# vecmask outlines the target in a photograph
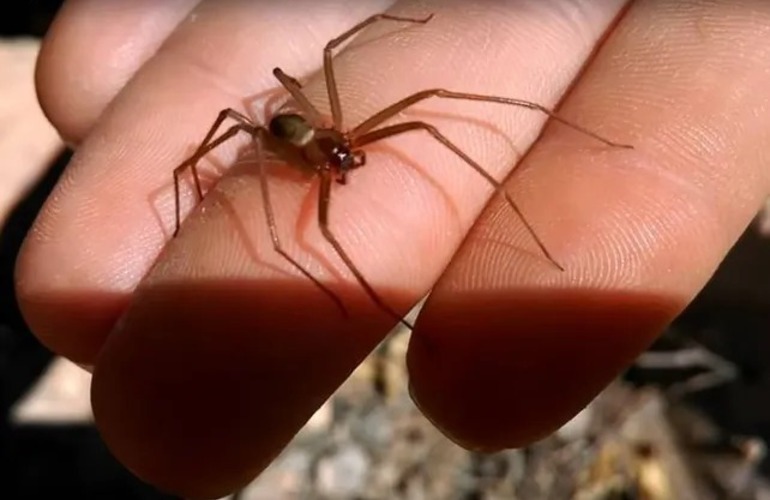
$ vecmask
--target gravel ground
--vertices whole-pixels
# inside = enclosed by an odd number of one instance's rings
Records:
[[[702,453],[698,448],[726,440],[723,432],[698,412],[681,403],[674,403],[658,389],[634,387],[620,379],[610,386],[581,413],[552,436],[525,449],[488,454],[472,453],[449,442],[411,404],[404,380],[403,354],[408,337],[403,331],[388,340],[388,349],[379,353],[387,359],[370,358],[319,411],[272,466],[237,497],[243,500],[272,499],[452,499],[568,499],[591,500],[630,499],[673,500],[733,498],[738,499],[770,498],[766,485],[757,474],[758,463],[764,453],[764,445],[757,439],[734,440],[716,454]],[[385,394],[377,390],[384,380]],[[384,373],[376,369],[385,365]]]

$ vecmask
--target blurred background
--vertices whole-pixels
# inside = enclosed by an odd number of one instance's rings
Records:
[[[767,331],[770,326],[770,210],[762,211],[705,289],[650,350],[582,412],[552,436],[525,449],[482,455],[466,451],[446,440],[421,415],[408,398],[404,358],[409,332],[395,331],[312,418],[272,466],[237,497],[241,499],[566,499],[599,500],[622,499],[770,499],[770,462],[765,451],[770,432],[770,361]],[[93,427],[89,402],[89,374],[44,349],[25,326],[14,297],[13,269],[18,249],[37,212],[69,159],[69,152],[41,112],[34,93],[33,70],[40,41],[61,2],[53,0],[34,0],[0,8],[0,299],[0,398],[4,417],[0,426],[0,499],[45,499],[71,495],[83,499],[174,499],[139,481],[110,456]]]

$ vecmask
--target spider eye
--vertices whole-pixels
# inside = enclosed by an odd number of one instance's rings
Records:
[[[355,158],[351,153],[349,149],[342,147],[337,146],[332,152],[333,158],[333,163],[335,163],[337,167],[344,171],[352,169],[355,165]]]
[[[268,127],[271,134],[276,137],[284,140],[298,146],[302,146],[306,144],[313,138],[314,130],[310,125],[305,118],[297,114],[284,114],[275,116],[271,119]]]

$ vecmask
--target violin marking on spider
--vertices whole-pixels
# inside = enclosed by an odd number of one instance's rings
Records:
[[[186,169],[190,168],[198,198],[202,199],[203,195],[197,170],[197,162],[209,152],[241,132],[251,135],[257,148],[257,164],[263,203],[273,247],[284,258],[325,293],[347,317],[347,310],[338,296],[288,254],[284,250],[278,237],[268,184],[261,159],[264,148],[294,167],[313,172],[320,177],[320,194],[318,202],[318,221],[322,234],[352,273],[369,297],[378,307],[409,328],[410,324],[383,301],[358,269],[329,228],[329,211],[332,181],[342,184],[346,183],[349,172],[366,165],[365,145],[411,131],[426,132],[467,164],[504,196],[507,203],[522,221],[546,258],[558,268],[564,270],[547,249],[512,198],[497,180],[432,125],[422,121],[412,121],[379,127],[386,121],[414,104],[432,97],[504,104],[538,111],[563,124],[612,147],[633,148],[606,139],[580,126],[559,117],[543,106],[526,100],[451,91],[444,89],[429,89],[412,94],[385,108],[347,132],[342,130],[342,111],[332,63],[332,50],[371,24],[382,20],[424,24],[433,19],[433,14],[423,18],[403,17],[385,14],[377,14],[366,19],[328,43],[324,50],[323,65],[333,124],[326,125],[321,114],[302,92],[300,83],[279,68],[273,69],[273,74],[298,105],[300,113],[284,113],[273,116],[267,126],[259,125],[234,109],[222,110],[196,151],[174,170],[176,217],[174,236],[178,233],[180,225],[180,176]],[[215,139],[215,134],[227,118],[236,122]]]

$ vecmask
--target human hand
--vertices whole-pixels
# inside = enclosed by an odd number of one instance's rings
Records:
[[[610,149],[559,125],[550,126],[506,185],[566,273],[546,262],[506,205],[497,198],[484,209],[491,191],[479,176],[421,134],[391,140],[398,154],[376,149],[346,187],[335,188],[330,225],[365,276],[389,302],[404,312],[436,283],[412,336],[408,360],[413,394],[425,415],[464,446],[488,449],[525,445],[563,424],[632,361],[701,288],[766,198],[768,181],[763,165],[766,113],[768,9],[725,3],[638,2],[614,25],[624,3],[583,1],[561,5],[449,2],[398,4],[399,15],[437,14],[426,26],[375,25],[335,60],[347,124],[353,124],[410,92],[432,87],[515,97],[555,106],[589,58],[591,63],[562,104],[559,114],[611,139],[635,145],[635,150]],[[84,0],[68,4],[49,36],[40,62],[38,83],[43,107],[62,134],[78,147],[74,159],[29,236],[18,264],[18,294],[31,328],[51,349],[80,363],[94,365],[92,397],[96,422],[112,452],[141,478],[187,497],[215,497],[236,489],[257,475],[395,323],[370,302],[322,237],[314,221],[316,192],[290,175],[272,177],[273,201],[287,250],[341,295],[352,314],[347,320],[315,286],[274,253],[268,237],[256,178],[244,164],[230,170],[171,242],[168,233],[173,222],[172,169],[197,145],[219,110],[277,86],[270,72],[275,65],[298,77],[309,76],[305,89],[313,101],[325,107],[325,89],[319,71],[322,46],[361,19],[386,7],[385,2],[270,6],[241,2],[201,2],[189,16],[193,1],[133,4]],[[536,139],[545,118],[534,112],[480,103],[430,102],[423,107],[452,115],[422,114],[501,180]],[[224,147],[215,157],[232,164],[236,149]],[[591,52],[608,29],[610,36],[594,60]]]

